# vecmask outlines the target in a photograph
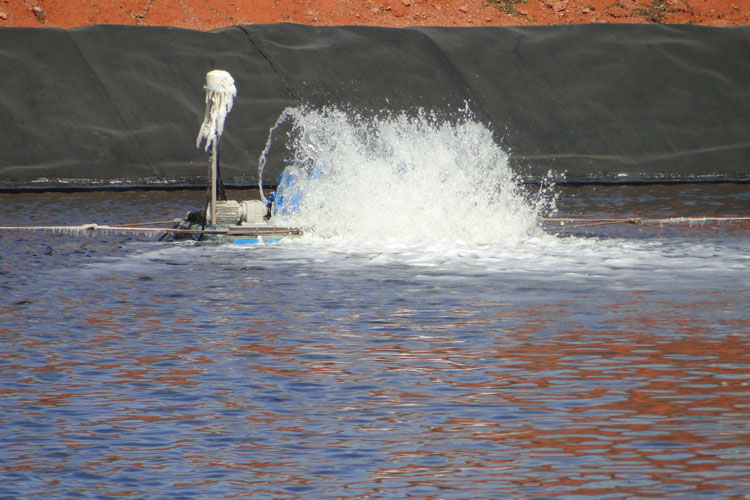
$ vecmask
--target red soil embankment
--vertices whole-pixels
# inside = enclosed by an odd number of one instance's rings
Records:
[[[241,24],[260,24],[286,22],[314,25],[373,25],[391,27],[418,26],[513,26],[594,23],[655,23],[698,24],[712,26],[738,26],[750,24],[750,0],[361,0],[77,0],[0,0],[0,27],[58,27],[65,28],[97,24],[162,25],[207,30]]]

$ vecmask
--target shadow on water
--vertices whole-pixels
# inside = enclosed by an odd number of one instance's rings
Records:
[[[749,227],[741,223],[699,226],[602,226],[504,246],[441,241],[405,245],[313,240],[252,247],[175,244],[111,234],[82,237],[45,233],[0,233],[0,497],[105,498],[116,496],[167,498],[738,498],[750,494],[750,430],[750,320]],[[202,203],[202,191],[0,195],[6,224],[116,223],[175,218]],[[683,186],[560,187],[560,215],[730,215],[750,212],[750,199],[744,186]]]

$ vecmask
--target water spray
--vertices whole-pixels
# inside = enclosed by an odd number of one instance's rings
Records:
[[[270,129],[265,147],[259,157],[258,164],[258,184],[260,197],[263,203],[269,203],[263,192],[263,176],[268,154],[271,148],[273,135],[277,128],[287,120],[291,116],[292,108],[286,108],[279,117],[271,129]]]
[[[206,93],[206,107],[203,122],[196,140],[196,147],[201,148],[201,142],[205,139],[205,151],[210,151],[210,209],[207,215],[209,225],[216,222],[216,213],[218,170],[218,144],[224,128],[224,124],[227,114],[231,111],[236,93],[233,77],[227,72],[222,70],[214,70],[207,73],[205,89]]]

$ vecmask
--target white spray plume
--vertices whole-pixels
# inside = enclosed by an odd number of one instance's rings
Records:
[[[519,241],[542,233],[536,221],[540,205],[524,195],[508,164],[508,154],[495,142],[491,131],[467,112],[455,120],[443,120],[423,111],[412,117],[404,113],[374,118],[365,118],[333,108],[319,110],[298,108],[284,110],[293,125],[290,166],[300,171],[298,191],[302,195],[296,213],[277,217],[280,224],[307,228],[310,232],[322,237],[341,236],[358,240],[434,241],[446,238],[474,243],[491,243]]]

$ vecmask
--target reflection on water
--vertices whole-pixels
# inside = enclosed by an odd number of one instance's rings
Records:
[[[724,224],[693,227],[591,227],[572,237],[531,240],[509,246],[479,246],[446,241],[404,246],[394,242],[303,241],[258,247],[194,246],[112,235],[77,237],[53,234],[3,233],[0,243],[0,498],[107,498],[120,496],[155,498],[739,498],[750,494],[750,242],[748,225]],[[0,195],[5,223],[118,222],[171,218],[201,203],[203,192]],[[563,188],[559,202],[562,215],[673,215],[749,213],[750,199],[744,186]]]

